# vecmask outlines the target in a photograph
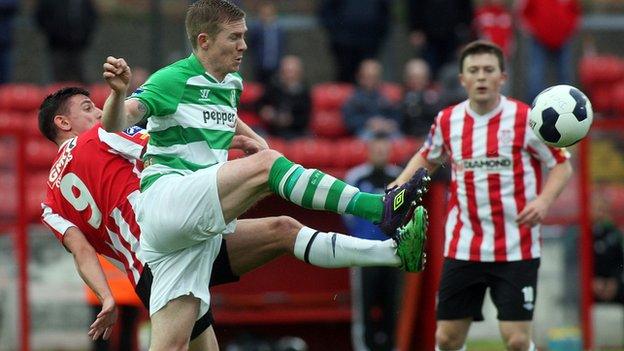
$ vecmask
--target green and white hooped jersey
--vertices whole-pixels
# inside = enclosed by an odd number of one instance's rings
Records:
[[[185,175],[227,160],[228,151],[234,134],[237,122],[237,108],[242,90],[242,78],[239,73],[228,74],[221,83],[207,73],[195,55],[192,54],[188,57],[163,68],[152,75],[147,82],[131,95],[128,99],[138,99],[146,106],[148,119],[147,130],[150,136],[147,150],[144,156],[145,168],[141,175],[141,189],[145,190],[161,176],[173,172]]]

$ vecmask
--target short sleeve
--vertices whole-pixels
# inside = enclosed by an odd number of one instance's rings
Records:
[[[547,145],[541,141],[527,124],[526,129],[526,139],[527,149],[531,155],[537,159],[549,169],[560,163],[564,162],[570,158],[570,154],[566,148],[555,148]]]
[[[422,147],[419,151],[422,157],[428,161],[436,164],[440,164],[444,162],[446,157],[444,150],[444,141],[441,121],[443,114],[440,112],[432,125],[425,141]]]
[[[71,227],[77,227],[76,225],[62,217],[62,216],[54,212],[52,208],[45,203],[41,204],[43,210],[42,217],[42,222],[51,229],[54,234],[62,243],[63,237],[68,229]]]
[[[135,126],[118,133],[110,133],[101,128],[98,129],[98,135],[99,139],[110,147],[116,153],[120,154],[129,159],[140,160],[144,150],[147,145],[150,136],[140,127]]]
[[[165,116],[171,114],[175,111],[183,93],[185,84],[181,75],[173,67],[169,66],[162,69],[156,72],[140,87],[135,91],[132,94],[128,99],[136,99],[142,102],[147,109],[147,117],[154,116]]]

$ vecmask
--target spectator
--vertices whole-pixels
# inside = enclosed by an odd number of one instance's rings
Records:
[[[408,25],[410,33],[410,42],[429,64],[434,78],[437,79],[439,70],[444,64],[453,60],[455,54],[460,46],[469,41],[472,37],[470,29],[473,18],[473,8],[470,0],[407,0]]]
[[[394,336],[399,303],[398,298],[398,293],[402,277],[401,271],[386,267],[362,267],[351,269],[352,285],[351,283],[352,301],[354,314],[352,320],[352,339],[355,351],[375,350],[380,351],[390,351],[395,349],[395,343]],[[387,134],[377,132],[368,143],[368,162],[349,170],[345,178],[347,183],[369,192],[383,194],[387,185],[397,177],[401,171],[399,167],[389,164],[391,149],[391,142]],[[376,226],[369,221],[352,216],[345,216],[344,220],[350,234],[359,237],[372,240],[386,240],[387,236]]]
[[[14,21],[15,16],[18,10],[18,0],[0,0],[0,85],[9,82],[11,78],[12,64],[12,58],[11,58],[13,43]]]
[[[440,107],[439,100],[439,92],[433,88],[430,79],[430,72],[429,67],[426,61],[422,59],[412,59],[405,64],[404,81],[404,85],[405,91],[402,106],[403,123],[401,129],[404,134],[420,137],[425,136],[428,132]]]
[[[504,0],[484,0],[482,4],[476,9],[474,19],[474,26],[477,34],[480,39],[484,39],[492,42],[500,47],[505,57],[509,58],[514,46],[513,18],[511,13],[507,8]]]
[[[93,0],[39,0],[35,12],[35,17],[39,26],[46,36],[51,54],[52,77],[53,81],[62,81],[85,82],[83,64],[84,51],[90,43],[97,21],[97,12]]]
[[[546,66],[550,61],[556,68],[556,79],[559,84],[571,84],[573,77],[573,71],[571,39],[577,28],[581,11],[579,0],[523,0],[520,4],[520,14],[524,30],[528,36],[529,46],[527,53],[528,81],[527,101],[532,101],[545,86]]]
[[[276,5],[271,1],[262,1],[258,6],[258,20],[250,25],[248,42],[253,53],[254,60],[252,61],[254,66],[255,79],[259,82],[266,84],[270,82],[277,71],[284,51],[285,41],[285,35],[283,30],[278,21]]]
[[[390,17],[390,0],[322,0],[320,8],[320,18],[322,26],[326,29],[329,36],[331,50],[335,60],[337,69],[336,80],[353,84],[358,67],[363,60],[376,57],[388,31],[389,25],[392,21]]]
[[[382,67],[378,61],[370,59],[362,61],[358,74],[358,85],[354,93],[345,103],[342,109],[344,121],[347,128],[350,133],[365,139],[371,138],[373,134],[380,132],[390,134],[393,138],[401,135],[398,129],[400,122],[400,115],[385,96],[383,96],[380,90],[381,83]]]
[[[616,225],[613,221],[609,213],[608,202],[596,197],[592,203],[593,207],[593,225],[592,230],[594,238],[594,270],[593,289],[595,300],[603,302],[615,302],[624,303],[624,285],[623,280],[624,268],[623,235]]]
[[[287,55],[281,61],[278,78],[277,76],[266,88],[264,94],[259,102],[259,115],[266,126],[270,135],[276,136],[288,139],[304,136],[307,132],[310,115],[311,102],[309,86],[304,82],[303,73],[303,65],[300,58],[292,55]]]
[[[502,50],[505,58],[508,63],[513,51],[514,41],[514,31],[512,14],[507,8],[504,0],[485,0],[476,10],[473,24],[478,37],[492,42],[499,46]],[[511,64],[506,69],[508,78],[507,83],[503,89],[505,95],[511,91],[512,73]]]

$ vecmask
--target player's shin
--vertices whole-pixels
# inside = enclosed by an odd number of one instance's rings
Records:
[[[307,169],[283,157],[279,157],[274,163],[269,174],[269,188],[275,193],[287,200],[306,208],[330,211],[341,214],[350,214],[376,222],[381,220],[383,212],[382,195],[365,193],[332,176],[315,169]]]
[[[294,255],[301,260],[316,266],[327,268],[335,268],[365,266],[389,266],[398,267],[400,264],[400,260],[396,253],[396,245],[392,239],[383,241],[362,239],[342,234],[317,231],[308,227],[303,227],[297,235],[295,242]]]

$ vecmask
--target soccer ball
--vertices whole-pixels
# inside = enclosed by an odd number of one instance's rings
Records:
[[[586,136],[589,130],[593,120],[593,112],[591,104],[588,98],[578,89],[569,85],[555,85],[544,90],[534,99],[529,116],[529,125],[538,138],[548,145],[556,147],[565,147],[570,146],[578,142]]]

